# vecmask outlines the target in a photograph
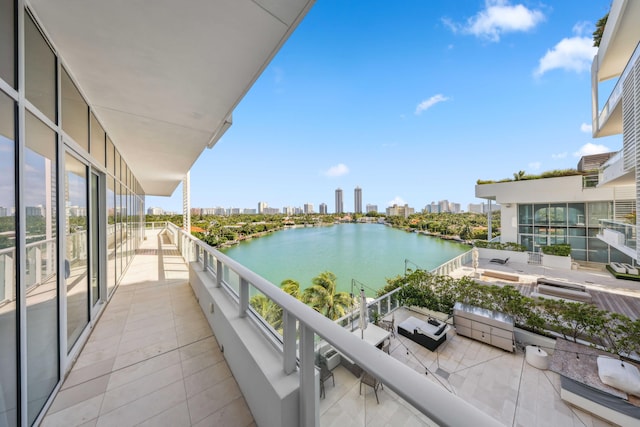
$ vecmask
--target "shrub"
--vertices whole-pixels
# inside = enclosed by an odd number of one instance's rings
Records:
[[[556,244],[548,246],[542,246],[541,249],[543,253],[548,255],[565,256],[569,256],[571,253],[571,246],[568,244]]]
[[[479,240],[473,243],[475,246],[481,248],[494,249],[503,250],[507,250],[519,252],[524,252],[528,249],[524,246],[513,242],[507,242],[503,243],[497,242],[491,242],[483,240]]]

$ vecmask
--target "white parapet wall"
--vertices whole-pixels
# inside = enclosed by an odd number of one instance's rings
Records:
[[[528,263],[528,252],[518,252],[514,251],[493,249],[483,248],[478,248],[480,258],[485,259],[503,259],[509,258],[509,262],[522,263]]]
[[[226,361],[255,419],[260,425],[294,427],[300,424],[299,399],[299,376],[297,372],[289,375],[284,374],[281,354],[277,350],[248,318],[239,316],[237,302],[232,300],[228,293],[221,288],[217,288],[208,274],[202,271],[202,265],[190,262],[189,269],[190,284],[202,310],[215,335],[217,341],[225,356]]]

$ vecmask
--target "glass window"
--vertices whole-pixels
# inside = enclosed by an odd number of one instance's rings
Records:
[[[89,148],[88,144],[89,126],[88,105],[64,68],[62,68],[61,83],[62,101],[61,99],[62,111],[62,126],[64,131],[79,145],[88,152]]]
[[[569,236],[586,236],[586,229],[584,228],[569,228],[568,231]]]
[[[595,238],[588,238],[588,261],[594,262],[607,263],[609,262],[608,255],[608,245],[604,242],[599,239],[594,237]]]
[[[549,208],[548,204],[535,204],[534,207],[534,217],[535,225],[547,225],[549,221]]]
[[[520,244],[524,246],[525,246],[528,251],[532,251],[534,250],[534,246],[533,237],[531,236],[526,236],[522,235],[524,236],[520,236]]]
[[[555,225],[566,225],[567,221],[566,204],[552,204],[549,208],[549,220],[550,224]]]
[[[121,167],[121,158],[119,153],[116,149],[115,154],[115,176],[116,180],[120,181],[121,179],[120,173]]]
[[[106,167],[109,172],[113,174],[115,174],[115,148],[109,136],[107,136],[106,139]]]
[[[16,88],[16,39],[15,16],[15,0],[0,0],[0,77],[13,87]]]
[[[69,264],[69,272],[66,283],[67,311],[67,352],[71,349],[88,323],[89,317],[89,299],[88,253],[87,210],[88,206],[87,195],[87,166],[68,153],[65,156],[65,195],[66,217],[66,256],[65,263]]]
[[[528,205],[518,205],[519,224],[533,224],[533,207],[534,206],[526,204]]]
[[[107,177],[107,190],[106,194],[107,212],[107,272],[107,294],[110,295],[116,284],[116,238],[115,207],[115,180],[111,177]]]
[[[92,112],[90,116],[91,131],[90,144],[90,153],[98,164],[105,167],[105,131],[96,118]]]
[[[25,159],[23,192],[26,215],[25,219],[26,233],[26,258],[25,279],[27,315],[27,365],[28,425],[33,423],[59,380],[58,320],[57,253],[57,216],[55,200],[56,188],[56,155],[57,137],[55,132],[28,111],[25,119],[26,137]]]
[[[571,245],[572,251],[572,253],[574,249],[586,249],[586,238],[582,237],[569,237],[567,242]]]
[[[12,427],[17,425],[17,370],[16,345],[17,340],[16,301],[16,274],[15,261],[16,257],[15,238],[16,227],[15,214],[15,102],[0,91],[0,154],[0,210],[0,305],[1,309],[0,332],[0,361],[0,405],[0,422]]]
[[[25,14],[25,78],[26,98],[36,107],[52,121],[56,123],[56,59],[54,53],[32,19],[29,14]]]
[[[569,203],[568,206],[568,224],[571,226],[585,226],[585,203]]]
[[[531,226],[520,226],[519,229],[519,233],[526,234],[532,234],[533,232],[533,227]]]
[[[592,202],[587,205],[588,214],[588,218],[587,227],[599,227],[600,225],[599,219],[613,219],[613,202]]]

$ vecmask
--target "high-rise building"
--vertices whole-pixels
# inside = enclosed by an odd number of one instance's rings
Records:
[[[259,202],[258,205],[258,214],[266,214],[265,209],[269,207],[268,206],[267,202]]]
[[[373,204],[367,204],[366,207],[366,212],[368,213],[372,212],[377,213],[378,211],[378,206]]]
[[[341,188],[339,188],[335,190],[335,213],[338,214],[344,213],[343,204],[343,192]]]
[[[307,203],[305,204],[304,205],[304,213],[306,214],[310,214],[314,213],[314,209],[313,204]]]
[[[362,190],[359,186],[354,189],[354,213],[362,213]]]
[[[319,213],[324,215],[328,214],[328,208],[326,203],[321,203],[319,206]]]

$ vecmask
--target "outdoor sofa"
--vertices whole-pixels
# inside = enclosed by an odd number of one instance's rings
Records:
[[[447,323],[434,319],[429,319],[427,322],[411,316],[399,324],[397,328],[399,334],[406,337],[428,349],[434,352],[446,339],[446,337],[449,327]]]

